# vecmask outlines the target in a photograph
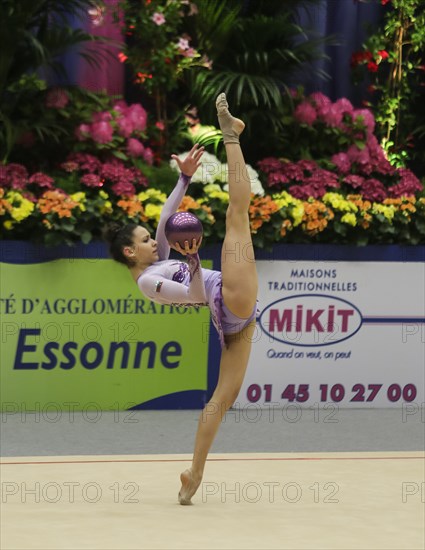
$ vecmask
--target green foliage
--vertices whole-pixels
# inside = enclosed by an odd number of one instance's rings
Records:
[[[136,85],[140,85],[141,92],[149,96],[154,107],[156,119],[165,124],[163,154],[167,155],[177,144],[170,141],[176,137],[181,121],[181,114],[190,106],[197,106],[202,125],[217,125],[214,103],[219,92],[226,91],[231,107],[237,107],[237,111],[246,123],[246,130],[242,139],[247,158],[252,162],[275,152],[275,136],[282,132],[282,94],[295,71],[323,55],[318,47],[326,43],[335,43],[332,38],[316,38],[296,24],[295,9],[307,4],[317,4],[322,0],[292,0],[287,2],[254,0],[246,7],[238,0],[205,0],[195,3],[179,0],[168,2],[157,0],[136,3],[129,0],[122,0],[120,4],[127,40],[122,59],[131,67]],[[207,140],[217,152],[217,136],[210,135]]]
[[[392,0],[387,6],[382,25],[376,33],[372,34],[364,44],[363,51],[353,54],[352,64],[355,79],[359,80],[367,76],[369,83],[369,103],[373,108],[378,126],[378,135],[392,162],[402,166],[410,165],[421,175],[425,175],[425,53],[425,3],[421,0]]]
[[[247,158],[252,162],[266,155],[276,153],[275,137],[282,132],[284,108],[282,101],[282,92],[286,89],[294,72],[321,56],[317,47],[325,42],[334,42],[333,38],[317,38],[310,35],[296,23],[294,10],[307,2],[254,2],[249,4],[250,10],[246,13],[240,12],[240,2],[232,1],[224,3],[216,0],[205,0],[195,20],[191,31],[195,36],[195,42],[200,44],[205,52],[213,61],[211,70],[194,70],[187,74],[190,102],[198,106],[201,120],[208,124],[214,124],[216,120],[214,101],[219,92],[225,91],[230,105],[246,123],[246,130],[242,139]],[[219,38],[216,42],[210,38],[217,30]]]
[[[102,38],[94,37],[78,28],[73,29],[69,23],[70,16],[79,17],[86,14],[88,9],[99,3],[92,0],[1,0],[0,5],[0,35],[1,39],[0,58],[0,162],[7,162],[17,142],[29,131],[35,132],[41,139],[60,140],[66,132],[55,123],[44,118],[44,112],[39,103],[45,90],[45,83],[37,76],[40,70],[50,69],[62,76],[66,72],[58,57],[71,48],[83,43],[92,41],[105,42]],[[95,63],[105,53],[101,48],[89,54],[84,54],[88,62]]]
[[[167,155],[175,148],[175,137],[181,129],[183,119],[183,107],[181,103],[175,104],[173,93],[180,87],[184,73],[196,66],[205,66],[209,62],[193,46],[189,36],[184,33],[185,20],[192,17],[191,7],[188,2],[177,0],[170,2],[155,0],[148,2],[134,2],[130,0],[120,0],[115,16],[117,20],[122,20],[128,40],[121,54],[121,60],[131,67],[135,84],[139,86],[150,99],[154,106],[156,119],[164,125],[164,138],[161,153]]]

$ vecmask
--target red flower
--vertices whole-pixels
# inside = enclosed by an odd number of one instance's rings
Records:
[[[364,62],[369,62],[373,60],[373,56],[371,52],[369,51],[359,51],[353,53],[351,59],[351,66],[354,67]]]
[[[392,0],[381,0],[381,4],[384,6]]]
[[[380,50],[379,49],[378,54],[381,58],[383,60],[387,59],[389,56],[388,52],[384,50]]]
[[[352,67],[356,67],[357,66],[361,63],[362,59],[361,55],[362,56],[361,52],[354,52],[351,57],[351,61],[350,63]]]
[[[378,66],[375,62],[371,61],[367,64],[367,68],[369,72],[377,72],[378,70]]]

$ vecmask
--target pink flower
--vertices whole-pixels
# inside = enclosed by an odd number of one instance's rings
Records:
[[[163,121],[157,121],[155,124],[155,125],[160,131],[164,131],[165,127],[165,125]]]
[[[331,105],[331,100],[327,96],[320,92],[315,92],[309,95],[310,98],[314,103],[318,112],[319,115],[321,111],[325,106],[326,108]]]
[[[344,182],[351,186],[352,188],[356,189],[362,186],[365,180],[362,176],[352,174],[350,175],[349,175],[344,178]]]
[[[91,125],[90,130],[91,135],[92,139],[98,143],[108,143],[112,141],[113,135],[113,129],[110,123],[106,121],[99,121],[101,122],[96,122]]]
[[[138,140],[134,138],[130,138],[127,142],[127,151],[130,156],[135,157],[139,157],[143,156],[145,149],[142,143]]]
[[[92,174],[86,174],[82,176],[80,180],[82,184],[86,185],[88,187],[92,187],[94,188],[103,186],[103,182],[98,175]]]
[[[382,182],[376,179],[369,179],[365,180],[361,188],[361,193],[364,199],[377,202],[381,202],[387,198],[388,193],[384,186]]]
[[[122,115],[127,111],[128,107],[127,103],[123,100],[117,100],[113,105],[113,110]]]
[[[178,48],[182,50],[187,50],[189,47],[189,41],[186,39],[181,37],[178,42],[177,45]]]
[[[410,170],[403,168],[397,169],[397,173],[400,177],[400,181],[396,184],[389,188],[389,192],[392,197],[410,196],[414,195],[418,192],[423,190],[422,184],[416,176]]]
[[[108,180],[114,184],[131,184],[134,179],[134,175],[132,169],[126,168],[122,161],[120,161],[117,159],[113,159],[109,162],[107,162],[102,165],[100,171],[100,175],[104,180]]]
[[[84,141],[90,137],[90,126],[86,124],[82,124],[77,127],[77,128],[75,132],[76,137],[78,141]]]
[[[278,170],[282,168],[282,164],[283,164],[280,160],[274,157],[267,157],[258,162],[258,167],[263,171],[267,173],[274,170]]]
[[[340,128],[342,122],[343,114],[336,105],[332,104],[327,107],[323,109],[320,116],[328,127]]]
[[[97,112],[92,115],[92,123],[102,122],[105,121],[107,122],[112,120],[113,119],[112,114],[108,111],[103,111],[101,112]]]
[[[154,23],[159,26],[165,23],[166,22],[165,18],[163,14],[158,12],[155,12],[151,18]]]
[[[373,133],[375,126],[375,121],[374,117],[372,113],[369,109],[358,109],[353,111],[352,116],[354,121],[355,121],[360,117],[362,117],[363,121],[364,124],[367,129],[368,133],[371,134]]]
[[[118,119],[117,122],[119,136],[120,135],[124,137],[129,137],[132,133],[134,130],[134,126],[132,120],[129,118],[124,116],[124,117]]]
[[[349,158],[347,154],[342,152],[339,153],[332,156],[331,160],[333,163],[341,173],[345,174],[349,172],[351,168],[351,163]]]
[[[8,182],[8,166],[5,166],[0,164],[0,187],[6,187]]]
[[[184,56],[189,58],[193,58],[196,54],[196,50],[193,48],[188,48],[188,49],[183,51],[182,54]]]
[[[69,101],[69,97],[66,91],[60,88],[51,88],[46,95],[46,99],[45,103],[48,108],[62,109],[67,105]]]
[[[91,173],[98,171],[101,165],[99,159],[93,155],[88,154],[84,153],[74,153],[69,155],[66,162],[71,162],[77,164],[77,168],[81,169]]]
[[[391,165],[387,158],[386,159],[385,153],[374,134],[369,134],[368,136],[367,145],[369,152],[374,171],[378,172],[382,174],[387,174],[391,175],[395,173],[395,169]]]
[[[347,155],[349,159],[352,163],[356,163],[360,165],[365,165],[370,162],[370,158],[369,151],[368,147],[364,147],[363,149],[358,148],[356,145],[352,145],[347,151]]]
[[[297,167],[302,170],[306,170],[311,172],[315,172],[319,169],[317,164],[315,161],[311,160],[301,160],[297,162]]]
[[[294,116],[298,122],[306,124],[310,126],[313,124],[317,117],[316,111],[312,105],[306,101],[304,101],[298,105],[295,111]]]
[[[28,182],[28,171],[23,165],[19,164],[12,163],[4,167],[0,165],[0,184],[2,187],[16,189],[24,189]]]
[[[267,181],[269,186],[272,187],[280,183],[284,184],[289,182],[289,178],[284,174],[279,172],[271,172],[268,176]]]
[[[134,129],[140,131],[144,131],[146,127],[147,123],[147,114],[143,107],[139,104],[131,104],[128,108],[125,116],[133,123]]]
[[[145,148],[144,152],[143,153],[143,157],[146,163],[152,166],[154,157],[153,152],[150,148]]]
[[[344,114],[347,113],[351,114],[354,110],[353,106],[349,100],[345,98],[340,98],[335,102],[335,106],[340,112]]]
[[[131,171],[133,176],[133,180],[132,180],[135,185],[146,187],[148,186],[148,180],[146,176],[135,167],[130,168]]]
[[[304,200],[309,198],[310,197],[316,197],[316,193],[315,189],[311,186],[307,184],[308,185],[294,185],[290,187],[289,188],[289,193],[294,197],[298,199]]]
[[[32,175],[28,180],[30,184],[35,184],[42,188],[53,189],[54,179],[41,172],[37,172]]]
[[[128,196],[134,195],[136,193],[136,189],[132,183],[126,181],[122,181],[115,184],[111,187],[111,189],[115,194],[119,196],[123,195]]]

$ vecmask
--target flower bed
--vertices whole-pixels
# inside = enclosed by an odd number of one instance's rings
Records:
[[[293,97],[293,110],[288,118],[288,135],[293,143],[281,143],[286,157],[264,159],[258,163],[259,173],[249,167],[253,193],[249,214],[254,243],[257,247],[269,247],[278,242],[306,243],[311,242],[364,244],[417,244],[425,242],[425,201],[422,184],[410,170],[390,165],[374,134],[374,119],[371,111],[354,109],[348,100],[341,99],[334,103],[320,93],[305,96],[298,91]],[[110,221],[141,223],[154,233],[165,198],[178,174],[173,168],[155,157],[155,139],[150,138],[146,112],[141,106],[115,102],[110,109],[92,113],[90,120],[80,121],[75,130],[75,147],[69,155],[49,172],[33,171],[16,162],[0,167],[0,238],[5,239],[21,239],[50,244],[87,242],[100,238],[103,225]],[[211,244],[222,240],[225,229],[225,214],[228,202],[226,168],[214,155],[206,154],[202,171],[195,177],[179,209],[194,212],[202,221],[207,242]],[[157,137],[161,130],[158,126],[152,125]]]

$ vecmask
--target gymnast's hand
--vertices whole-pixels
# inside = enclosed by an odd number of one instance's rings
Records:
[[[196,171],[201,165],[201,161],[200,160],[204,151],[204,147],[199,147],[199,145],[195,144],[190,151],[184,160],[182,161],[177,155],[173,154],[171,156],[177,163],[181,172],[187,176],[191,178]]]
[[[202,242],[202,235],[197,242],[195,238],[192,241],[192,245],[191,247],[189,241],[185,240],[185,246],[183,249],[181,246],[177,241],[174,246],[175,250],[182,254],[183,255],[194,255],[198,253],[198,249],[199,249]]]

